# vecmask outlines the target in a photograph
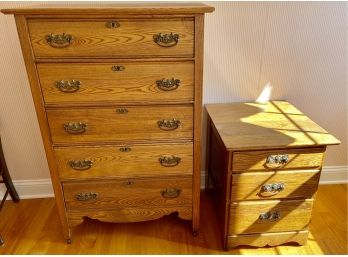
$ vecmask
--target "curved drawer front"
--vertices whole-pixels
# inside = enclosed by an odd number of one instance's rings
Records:
[[[74,183],[67,182],[63,183],[64,194],[66,205],[68,210],[89,209],[101,209],[105,210],[119,208],[117,209],[135,208],[148,208],[164,206],[180,206],[192,204],[192,180],[190,177],[186,178],[175,178],[159,177],[156,179],[131,179],[133,178],[108,181],[78,182]]]
[[[319,180],[320,172],[319,170],[299,170],[297,171],[262,172],[234,174],[232,175],[231,196],[231,201],[244,200],[258,200],[263,199],[286,198],[312,198],[316,192]]]
[[[81,179],[109,177],[149,176],[166,175],[192,175],[193,163],[193,146],[191,142],[184,144],[135,145],[84,147],[55,148],[55,154],[59,168],[60,179]]]
[[[192,122],[193,110],[192,106],[188,105],[186,106],[155,106],[100,108],[66,109],[51,109],[47,110],[47,114],[53,143],[58,144],[62,143],[67,144],[82,142],[106,142],[111,141],[115,142],[144,140],[181,139],[192,139],[192,131],[193,126]]]
[[[268,201],[247,201],[232,203],[230,209],[230,221],[228,233],[231,235],[240,234],[259,233],[303,230],[307,228],[310,222],[313,199],[303,200],[278,201],[276,200]]]
[[[194,51],[194,22],[193,18],[179,18],[157,19],[128,19],[72,20],[68,21],[62,20],[56,20],[34,19],[28,21],[30,36],[33,50],[36,57],[131,57],[148,57],[152,56],[163,57],[193,57]]]
[[[100,64],[94,63],[39,63],[37,66],[44,99],[46,104],[73,103],[86,103],[112,101],[125,102],[159,102],[165,103],[169,101],[193,101],[194,69],[194,62],[121,62]]]

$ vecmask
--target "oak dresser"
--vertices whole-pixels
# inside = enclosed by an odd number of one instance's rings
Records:
[[[306,243],[313,204],[321,172],[324,154],[327,145],[339,144],[339,141],[286,101],[271,101],[265,104],[249,103],[221,104],[213,104],[205,105],[208,113],[207,169],[206,188],[214,201],[221,228],[221,234],[225,250],[241,245],[249,245],[259,247],[267,245],[273,246],[289,242],[296,242],[301,245]]]
[[[121,3],[109,5],[81,6],[33,7],[1,10],[6,14],[14,14],[38,119],[50,170],[59,215],[67,242],[71,243],[71,228],[83,222],[84,217],[110,222],[133,222],[157,219],[176,211],[181,219],[192,220],[192,233],[197,234],[199,226],[200,173],[201,151],[201,125],[204,13],[214,11],[213,7],[197,3],[155,3],[132,4]]]

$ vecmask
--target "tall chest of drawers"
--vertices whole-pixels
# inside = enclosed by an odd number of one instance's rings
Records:
[[[221,104],[211,104],[206,106],[208,115],[207,168],[208,173],[206,183],[207,190],[212,197],[219,217],[222,239],[226,250],[241,245],[249,245],[259,247],[267,245],[273,246],[289,242],[296,242],[301,245],[306,243],[313,204],[320,176],[324,154],[327,145],[339,144],[339,141],[286,101],[272,101],[265,104],[249,103]]]
[[[201,150],[201,125],[204,13],[212,12],[214,8],[201,4],[145,4],[138,5],[120,4],[94,7],[88,6],[6,9],[3,13],[14,14],[49,166],[59,214],[65,238],[70,242],[72,227],[81,223],[85,217],[110,222],[129,222],[151,220],[176,212],[181,219],[192,220],[192,229],[195,234],[199,227],[200,160]]]

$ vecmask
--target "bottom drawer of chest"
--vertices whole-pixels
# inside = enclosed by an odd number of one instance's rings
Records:
[[[159,178],[137,178],[121,179],[106,181],[71,182],[62,183],[67,211],[74,210],[82,211],[91,210],[113,210],[117,209],[121,210],[131,208],[141,209],[146,208],[168,207],[179,206],[192,206],[192,177],[163,177]]]
[[[230,209],[229,226],[228,233],[229,235],[272,232],[295,231],[303,230],[307,228],[310,222],[313,203],[313,199],[304,199],[302,200],[297,200],[279,201],[275,200],[269,201],[249,201],[235,202],[231,204]]]
[[[306,244],[308,236],[308,229],[303,231],[284,232],[276,233],[267,233],[255,234],[239,235],[227,236],[225,242],[225,249],[230,249],[242,245],[247,245],[257,247],[270,246],[274,246],[279,245],[290,242],[294,242],[302,245]]]

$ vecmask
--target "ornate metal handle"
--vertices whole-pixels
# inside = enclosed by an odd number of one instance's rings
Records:
[[[86,130],[87,124],[80,122],[70,122],[63,125],[64,129],[67,133],[74,134],[80,134],[85,132]]]
[[[261,192],[279,192],[284,190],[285,188],[285,187],[284,183],[274,183],[272,184],[266,184],[261,187]]]
[[[69,163],[70,167],[76,170],[87,170],[91,168],[93,163],[91,160],[70,160]]]
[[[128,109],[126,108],[120,108],[116,109],[116,112],[119,114],[127,114],[128,113]]]
[[[115,65],[111,67],[111,70],[116,72],[117,71],[124,71],[125,69],[126,68],[122,65]]]
[[[172,47],[176,45],[177,45],[179,39],[179,35],[177,34],[169,33],[171,34],[164,34],[161,33],[153,35],[154,42],[160,46],[163,47]]]
[[[65,93],[72,93],[78,91],[80,88],[81,83],[82,82],[73,80],[69,81],[66,81],[63,80],[55,82],[55,86],[61,91]]]
[[[287,154],[283,154],[281,155],[271,155],[267,157],[265,165],[268,168],[279,168],[283,166],[287,163],[289,162],[289,156]]]
[[[270,212],[262,213],[259,215],[259,220],[272,221],[276,221],[280,219],[281,217],[280,213],[276,211],[274,212],[272,212],[268,211]]]
[[[51,47],[58,48],[64,48],[69,46],[72,42],[73,37],[69,34],[64,34],[66,33],[60,34],[56,34],[56,35],[51,33],[45,36],[46,41]]]
[[[158,126],[160,129],[168,131],[177,129],[181,124],[181,121],[179,120],[177,120],[173,118],[174,119],[168,120],[166,120],[164,119],[157,122]]]
[[[161,193],[162,197],[167,198],[175,198],[179,196],[182,190],[177,188],[169,188],[171,189],[166,189],[161,191]]]
[[[83,192],[85,193],[80,193],[75,195],[75,199],[79,201],[84,201],[95,200],[97,198],[98,194],[99,193],[89,192]]]
[[[125,147],[121,147],[118,149],[122,152],[130,152],[131,150],[131,148],[126,146]]]
[[[170,91],[174,90],[178,88],[181,82],[179,79],[173,79],[175,78],[169,79],[164,79],[164,78],[161,80],[157,80],[156,83],[158,88],[163,91]]]
[[[177,157],[173,155],[171,156],[164,156],[159,158],[159,161],[162,166],[167,167],[172,167],[176,166],[180,163],[181,159],[180,157]]]
[[[106,27],[112,29],[120,27],[120,23],[116,21],[112,20],[111,21],[107,21],[105,24]]]

